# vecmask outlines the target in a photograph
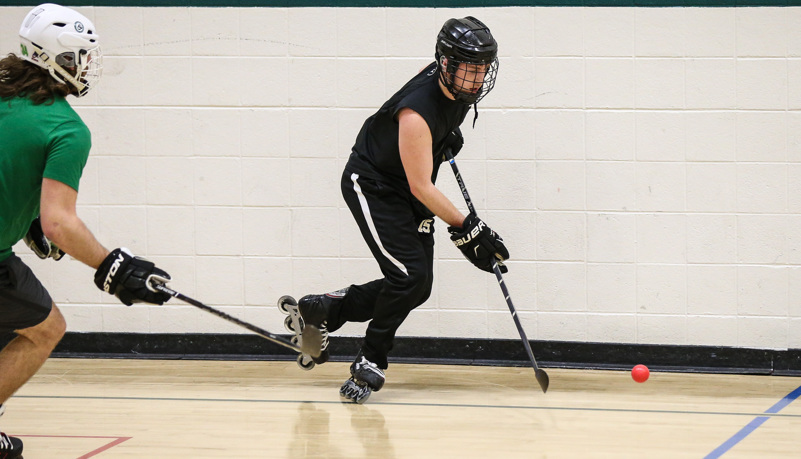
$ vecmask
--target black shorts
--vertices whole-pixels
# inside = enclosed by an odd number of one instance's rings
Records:
[[[10,257],[0,263],[0,334],[32,327],[44,321],[50,313],[53,303],[50,295],[31,270],[13,253]]]

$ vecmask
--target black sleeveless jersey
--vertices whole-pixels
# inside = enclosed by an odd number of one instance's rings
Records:
[[[447,98],[440,89],[436,62],[433,62],[408,82],[396,93],[374,114],[365,121],[357,137],[347,168],[364,176],[396,184],[405,190],[409,190],[408,181],[401,161],[398,142],[399,136],[399,126],[397,116],[401,109],[408,107],[420,115],[427,122],[432,138],[433,183],[442,160],[441,155],[445,140],[450,133],[461,125],[469,110],[470,106]]]

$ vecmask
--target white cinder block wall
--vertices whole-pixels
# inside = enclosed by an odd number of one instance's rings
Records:
[[[476,129],[464,126],[466,145],[458,161],[479,213],[505,238],[513,256],[507,281],[531,339],[734,346],[777,349],[801,348],[801,30],[800,8],[602,8],[372,9],[98,8],[79,9],[96,22],[106,55],[103,82],[95,93],[73,103],[92,130],[94,145],[80,188],[80,214],[106,247],[126,246],[154,260],[174,276],[173,288],[277,332],[284,320],[273,305],[279,296],[331,290],[380,275],[339,193],[339,175],[362,121],[432,57],[436,32],[447,18],[474,14],[490,26],[500,44],[501,65],[496,89],[481,103]],[[124,307],[92,286],[92,270],[75,261],[41,262],[20,245],[15,248],[41,277],[66,314],[72,331],[137,332],[242,332],[220,319],[174,301],[163,307]],[[475,270],[448,241],[444,225],[439,221],[435,288],[429,301],[408,317],[400,335],[515,339],[517,335],[493,276]],[[28,8],[0,7],[1,50],[16,51],[15,31]],[[461,208],[465,208],[448,167],[443,167],[438,184]],[[343,334],[361,334],[363,324],[343,328]]]

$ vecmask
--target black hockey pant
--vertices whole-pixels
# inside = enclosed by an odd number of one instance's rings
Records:
[[[392,347],[396,332],[411,310],[422,304],[430,296],[433,280],[433,218],[415,210],[410,197],[374,180],[362,177],[346,169],[342,176],[341,187],[344,198],[360,229],[362,235],[380,266],[384,278],[375,280],[361,285],[352,285],[342,302],[338,317],[328,323],[333,331],[345,322],[369,322],[362,349],[365,357],[382,368],[387,368],[387,355]]]

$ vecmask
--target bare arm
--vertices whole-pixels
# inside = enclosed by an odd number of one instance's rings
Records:
[[[412,194],[438,217],[451,226],[461,228],[465,217],[445,195],[441,193],[431,181],[433,169],[432,156],[432,139],[430,130],[424,119],[416,112],[408,108],[404,108],[398,113],[399,131],[399,148],[402,162]]]
[[[43,178],[40,208],[41,224],[45,236],[65,252],[75,258],[96,270],[110,252],[100,244],[76,213],[77,191],[65,184],[55,180]]]

